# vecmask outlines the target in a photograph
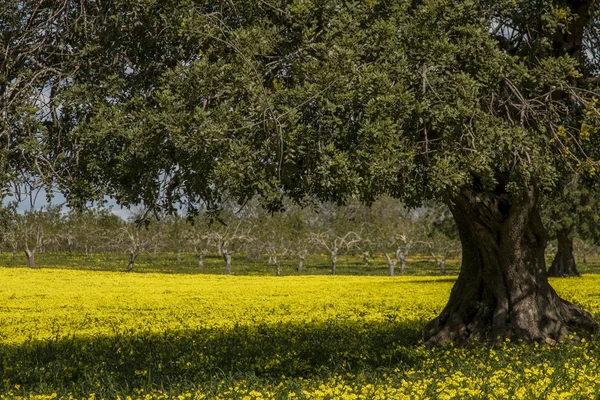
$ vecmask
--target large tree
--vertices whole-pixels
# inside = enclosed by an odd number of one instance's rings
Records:
[[[446,307],[423,331],[424,340],[433,343],[519,339],[526,341],[555,341],[574,331],[597,331],[597,324],[586,311],[560,298],[546,280],[544,253],[546,236],[539,211],[541,194],[549,192],[562,176],[576,172],[583,182],[596,180],[599,116],[598,97],[600,12],[594,0],[524,0],[288,1],[278,2],[242,0],[234,2],[196,1],[133,2],[114,0],[95,19],[90,16],[86,40],[73,40],[68,46],[81,49],[85,67],[65,85],[63,115],[76,114],[78,123],[70,132],[68,142],[62,141],[64,167],[73,171],[67,192],[72,202],[112,194],[123,204],[143,203],[150,209],[171,209],[179,203],[193,212],[202,204],[212,210],[231,198],[242,204],[257,194],[268,208],[280,209],[286,196],[302,203],[312,198],[342,203],[354,196],[368,203],[384,193],[403,200],[409,207],[433,198],[448,205],[460,234],[463,258],[461,271]]]
[[[77,19],[76,10],[56,1],[30,1],[4,0],[0,9],[0,200],[4,200],[7,196],[14,196],[13,200],[21,201],[41,186],[49,182],[47,175],[52,169],[57,177],[62,171],[54,169],[55,161],[47,150],[60,135],[60,125],[56,107],[52,106],[57,87],[62,79],[66,79],[73,67],[69,63],[72,48],[66,48],[64,39],[70,35],[69,30]]]

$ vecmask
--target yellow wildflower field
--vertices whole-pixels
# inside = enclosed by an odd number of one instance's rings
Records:
[[[0,277],[0,398],[233,398],[237,399],[286,398],[312,399],[531,398],[595,398],[600,391],[599,341],[594,338],[544,347],[509,344],[503,348],[428,348],[419,344],[418,330],[441,310],[450,293],[454,278],[420,277],[310,276],[276,277],[157,274],[152,273],[134,274],[78,270],[1,268]],[[600,275],[551,281],[561,296],[580,303],[596,317],[600,316]]]

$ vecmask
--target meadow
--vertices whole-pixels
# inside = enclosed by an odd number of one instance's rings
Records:
[[[600,390],[600,338],[578,338],[552,346],[528,346],[508,342],[504,347],[432,348],[420,344],[419,330],[445,306],[455,276],[435,276],[435,267],[424,260],[410,264],[414,275],[397,277],[359,275],[385,273],[383,266],[362,267],[349,258],[342,264],[342,276],[327,276],[327,260],[313,259],[308,267],[323,273],[297,277],[290,260],[287,276],[273,277],[270,270],[238,259],[237,276],[223,276],[217,258],[201,273],[195,273],[192,255],[185,255],[179,271],[173,255],[140,263],[137,273],[123,273],[120,260],[93,254],[84,264],[82,255],[46,255],[40,258],[41,270],[23,268],[7,254],[0,255],[0,327],[0,399],[105,398],[342,399],[424,399],[465,398],[488,399],[537,398],[596,398]],[[582,305],[600,321],[600,275],[588,273],[579,278],[557,279],[550,281],[562,296]],[[597,266],[589,266],[587,272],[593,272]]]

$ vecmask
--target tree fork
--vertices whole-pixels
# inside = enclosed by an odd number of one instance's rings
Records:
[[[451,202],[450,207],[458,227],[463,253],[461,271],[451,293],[449,301],[439,316],[430,322],[423,330],[423,338],[426,343],[435,344],[481,342],[497,345],[506,339],[550,343],[561,340],[570,333],[598,332],[598,326],[590,314],[573,304],[560,298],[548,282],[545,272],[544,250],[546,241],[544,230],[537,207],[538,192],[534,187],[527,187],[520,198],[511,197],[503,187],[493,195],[464,191]]]

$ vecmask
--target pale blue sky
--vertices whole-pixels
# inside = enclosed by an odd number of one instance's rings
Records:
[[[64,203],[65,199],[63,195],[57,192],[55,194],[50,204],[46,198],[46,193],[44,190],[40,190],[34,198],[28,198],[18,203],[17,210],[21,212],[31,209],[33,204],[33,209],[39,209],[49,204],[56,205]],[[121,207],[117,205],[114,199],[107,198],[106,206],[112,208],[112,213],[125,220],[132,214],[130,210]],[[3,201],[7,203],[15,199],[12,197],[8,197]]]

